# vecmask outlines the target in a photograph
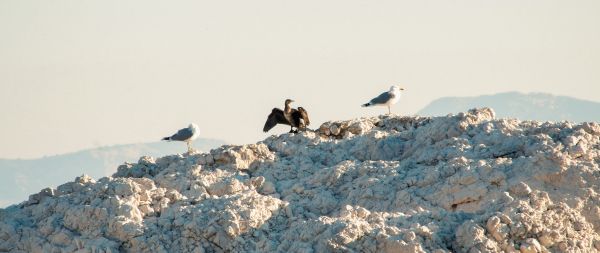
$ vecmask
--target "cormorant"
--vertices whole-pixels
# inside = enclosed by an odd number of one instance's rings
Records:
[[[298,109],[291,108],[291,103],[295,101],[288,99],[285,102],[284,110],[277,108],[273,108],[271,113],[268,117],[263,129],[264,132],[267,132],[275,126],[275,125],[280,124],[291,125],[290,133],[297,133],[299,129],[305,129],[310,123],[307,111],[302,107],[298,107]],[[295,132],[292,128],[296,127]]]

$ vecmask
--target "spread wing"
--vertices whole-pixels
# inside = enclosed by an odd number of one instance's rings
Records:
[[[302,119],[306,127],[310,125],[310,122],[307,111],[302,107],[298,107],[298,110],[294,113],[300,114],[297,116],[299,116],[298,118]],[[294,118],[296,118],[295,116]]]
[[[282,110],[274,107],[271,113],[268,117],[263,128],[263,132],[267,132],[271,129],[278,124],[284,124],[289,125],[289,123],[285,117],[283,112]]]

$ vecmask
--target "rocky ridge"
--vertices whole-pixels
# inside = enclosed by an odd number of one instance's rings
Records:
[[[495,119],[493,109],[483,108],[444,117],[413,117],[385,116],[324,123],[318,130],[270,137],[255,144],[239,146],[223,146],[206,153],[168,156],[160,158],[142,157],[137,164],[123,164],[114,175],[96,180],[84,175],[54,189],[44,189],[21,204],[0,210],[0,252],[439,252],[595,252],[600,250],[600,125],[596,123],[543,122]]]

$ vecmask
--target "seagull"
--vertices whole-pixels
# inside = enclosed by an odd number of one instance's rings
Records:
[[[264,132],[267,132],[275,126],[275,125],[280,124],[291,125],[290,133],[297,133],[299,129],[305,129],[310,123],[307,111],[303,107],[299,107],[296,109],[291,108],[291,103],[295,101],[289,99],[285,100],[285,105],[284,110],[277,108],[273,108],[271,113],[268,117],[263,129]],[[294,132],[293,127],[297,128]]]
[[[170,141],[183,141],[187,143],[188,151],[190,154],[193,150],[191,146],[191,142],[197,138],[199,134],[199,129],[197,125],[193,123],[192,123],[186,128],[185,128],[178,130],[178,132],[169,137],[165,137],[161,140]]]
[[[362,107],[377,106],[387,106],[388,108],[388,114],[391,114],[391,111],[390,106],[397,103],[398,102],[401,95],[401,91],[405,90],[396,85],[393,86],[391,86],[389,91],[385,92],[374,98],[369,102],[367,103],[362,105]]]

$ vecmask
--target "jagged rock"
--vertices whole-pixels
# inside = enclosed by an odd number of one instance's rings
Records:
[[[113,176],[96,180],[84,175],[55,189],[44,189],[21,204],[0,210],[0,252],[437,252],[596,252],[600,246],[600,180],[600,126],[596,123],[543,122],[496,119],[493,110],[484,108],[442,117],[416,117],[382,116],[324,123],[318,130],[270,137],[256,144],[220,147],[207,153],[168,156],[160,158],[142,157],[138,163],[121,165]]]

